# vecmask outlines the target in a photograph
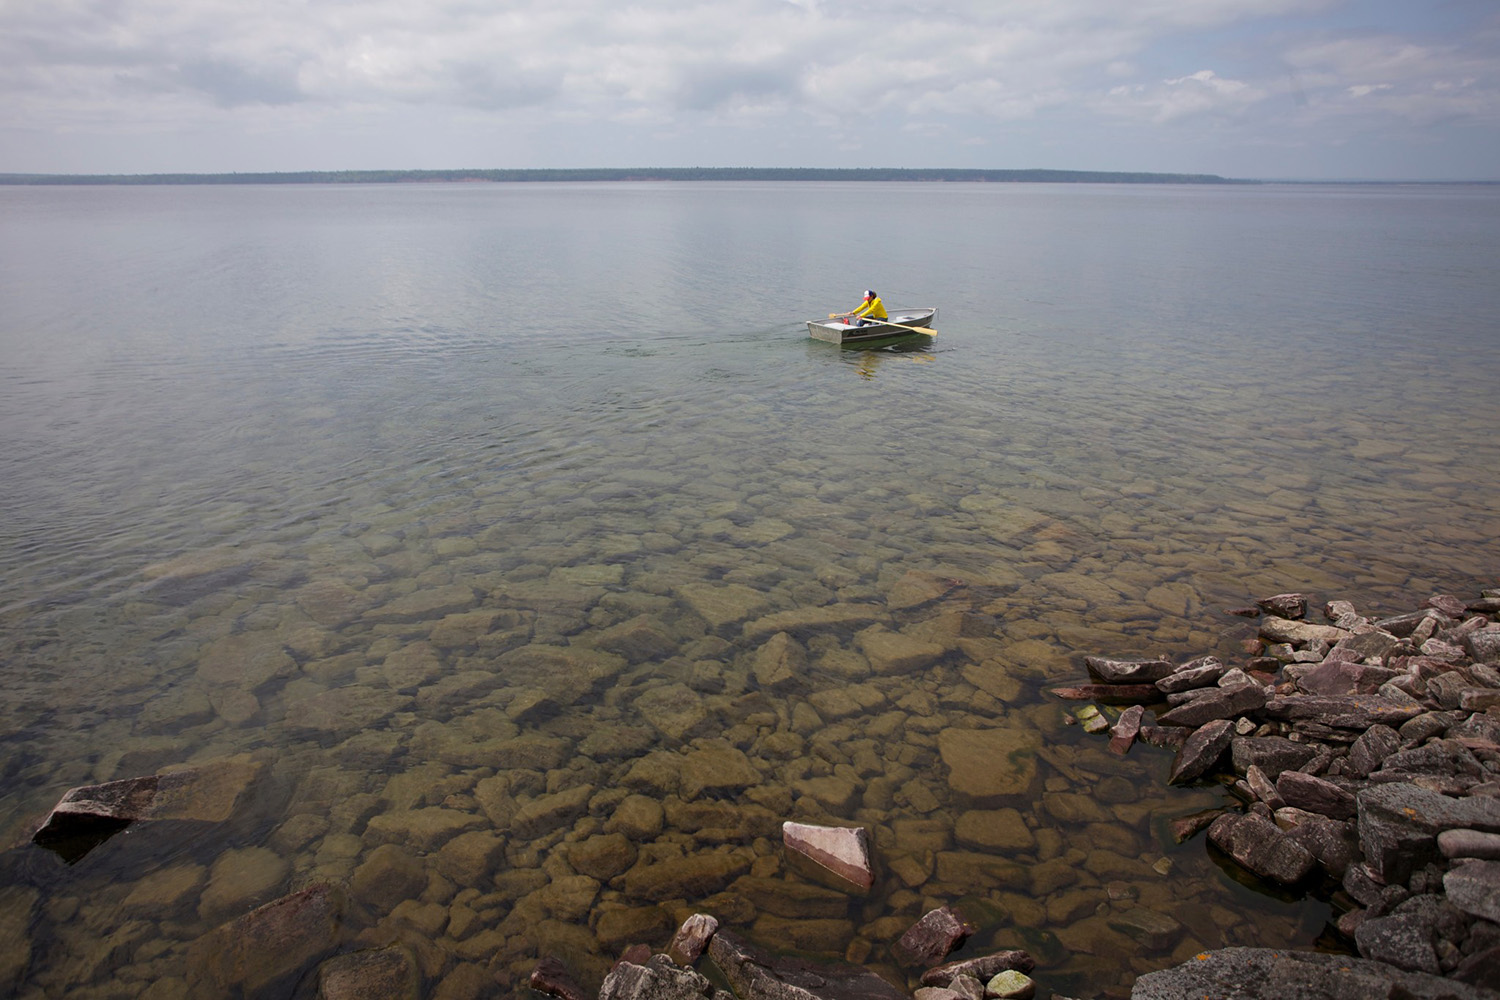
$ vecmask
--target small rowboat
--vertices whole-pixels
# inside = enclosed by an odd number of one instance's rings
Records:
[[[888,320],[867,321],[862,325],[841,318],[821,321],[807,321],[809,333],[812,338],[835,344],[848,344],[890,339],[895,337],[933,335],[925,332],[931,327],[937,313],[937,307],[927,308],[890,310]]]

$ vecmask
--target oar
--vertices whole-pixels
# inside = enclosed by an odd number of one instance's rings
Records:
[[[936,336],[937,332],[928,328],[897,323],[887,319],[883,320],[879,319],[870,319],[869,323],[895,327],[930,336]],[[850,314],[829,314],[830,319],[838,318],[847,316]]]

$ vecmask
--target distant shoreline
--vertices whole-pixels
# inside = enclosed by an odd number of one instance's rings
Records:
[[[0,174],[0,185],[194,185],[227,184],[330,184],[518,182],[619,182],[662,181],[691,182],[740,181],[883,181],[1014,183],[1190,184],[1214,185],[1263,183],[1206,174],[1048,170],[856,168],[693,168],[476,169],[472,170],[373,170],[213,173],[111,174]]]

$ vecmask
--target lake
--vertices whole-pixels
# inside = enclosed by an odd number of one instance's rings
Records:
[[[1363,613],[1399,613],[1442,591],[1469,598],[1496,582],[1500,483],[1500,186],[1145,186],[879,183],[541,184],[0,188],[0,824],[0,981],[24,996],[311,995],[318,955],[396,944],[408,949],[427,993],[456,999],[519,984],[544,953],[560,956],[590,991],[629,943],[663,948],[682,916],[704,910],[762,945],[850,959],[904,982],[888,944],[933,905],[958,904],[982,926],[962,953],[1026,946],[1042,987],[1087,996],[1126,989],[1134,976],[1224,944],[1337,948],[1324,890],[1293,899],[1235,881],[1199,839],[1172,844],[1165,821],[1228,800],[1220,785],[1164,789],[1170,754],[1145,746],[1113,759],[1045,688],[1083,677],[1082,655],[1239,658],[1256,625],[1225,611],[1285,590],[1352,600]],[[144,822],[65,854],[29,844],[29,831],[68,788],[192,767],[228,781],[228,813]],[[319,954],[249,981],[210,955],[215,930],[261,903],[325,882],[347,899]],[[799,880],[781,856],[782,820],[867,827],[881,872],[871,896],[854,900]],[[891,306],[939,306],[936,335],[875,352],[809,340],[804,321],[852,308],[870,286]],[[1006,794],[976,797],[951,735],[976,732],[1020,740]]]

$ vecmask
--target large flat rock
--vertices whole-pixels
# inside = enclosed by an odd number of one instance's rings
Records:
[[[905,993],[867,969],[835,963],[818,963],[791,957],[775,957],[760,951],[730,932],[721,929],[709,942],[709,956],[741,1000],[891,1000],[909,1000]]]
[[[1139,977],[1132,988],[1131,1000],[1201,1000],[1206,996],[1221,1000],[1455,1000],[1497,1000],[1495,992],[1441,977],[1404,971],[1383,963],[1341,955],[1253,948],[1229,948],[1200,954],[1178,966]]]
[[[254,995],[271,984],[312,968],[316,961],[333,950],[339,941],[344,903],[342,891],[322,883],[270,902],[204,935],[187,948],[188,984],[192,996]]]
[[[977,800],[1024,795],[1030,789],[1037,775],[1036,755],[1040,745],[1040,734],[1033,730],[1011,729],[991,729],[977,730],[945,729],[939,735],[939,748],[943,762],[948,769],[949,784],[954,790]]]
[[[34,834],[32,839],[44,846],[77,837],[119,829],[132,821],[181,820],[215,823],[229,819],[240,797],[261,773],[262,765],[244,754],[178,770],[71,789],[65,793]]]
[[[887,615],[883,606],[859,603],[838,603],[829,605],[790,609],[773,613],[746,624],[743,630],[745,638],[754,641],[784,631],[795,635],[799,632],[863,626],[887,620]]]

